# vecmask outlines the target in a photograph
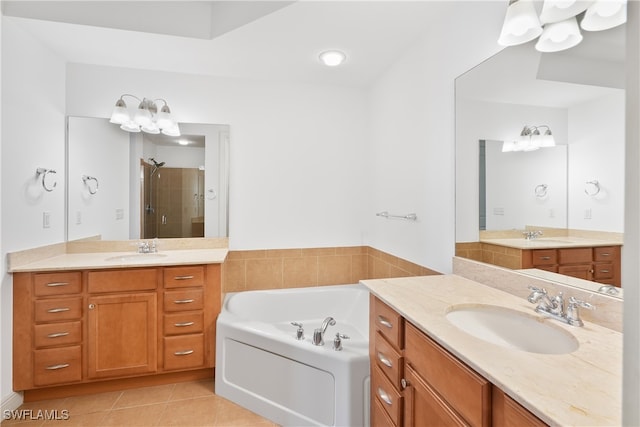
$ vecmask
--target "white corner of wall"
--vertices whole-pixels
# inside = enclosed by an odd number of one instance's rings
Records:
[[[24,398],[22,393],[12,391],[9,395],[3,397],[2,399],[1,406],[2,420],[6,419],[5,418],[5,413],[17,410],[22,404],[24,402]]]

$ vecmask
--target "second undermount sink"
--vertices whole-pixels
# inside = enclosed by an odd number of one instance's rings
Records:
[[[163,258],[167,256],[166,254],[158,253],[131,253],[133,254],[120,255],[109,257],[104,260],[109,261],[129,262],[133,261],[148,261],[155,260]]]
[[[451,307],[446,315],[448,321],[465,332],[490,343],[504,347],[533,353],[550,354],[566,354],[575,351],[579,346],[577,339],[571,334],[558,326],[552,324],[550,320],[503,307],[488,305],[459,305]]]

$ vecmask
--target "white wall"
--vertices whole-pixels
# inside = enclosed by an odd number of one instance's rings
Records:
[[[65,65],[63,61],[11,22],[2,18],[2,151],[0,180],[1,184],[1,244],[3,264],[2,277],[2,314],[0,328],[2,363],[0,381],[0,392],[3,408],[16,396],[12,391],[12,308],[12,277],[6,271],[6,253],[64,241],[65,135]],[[53,192],[46,192],[35,179],[35,172],[38,167],[56,169],[57,186]],[[50,228],[43,229],[43,212],[50,212]]]
[[[166,98],[177,121],[185,122],[229,124],[231,136],[230,151],[230,249],[314,247],[362,244],[361,228],[362,198],[365,180],[363,163],[366,104],[365,90],[339,87],[253,81],[74,64],[69,64],[67,75],[67,114],[97,117],[108,117],[115,102],[122,93]]]
[[[622,90],[617,93],[585,103],[570,107],[568,111],[568,127],[570,140],[569,153],[569,227],[576,229],[609,231],[622,233],[624,229],[624,204],[625,170],[624,166],[625,124],[625,94]],[[585,191],[586,182],[596,180],[600,183],[601,191],[595,196],[588,196]]]

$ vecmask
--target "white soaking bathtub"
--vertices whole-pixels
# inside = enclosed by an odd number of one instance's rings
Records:
[[[319,425],[356,427],[369,425],[369,378],[370,374],[368,349],[369,295],[367,288],[362,285],[337,285],[321,287],[227,293],[217,323],[215,393],[224,397],[278,424],[286,426]],[[327,328],[324,337],[324,347],[312,344],[314,329],[319,328],[326,317],[334,317],[336,324]],[[334,340],[337,332],[350,338],[342,340],[342,351],[334,351]],[[303,323],[305,339],[296,340],[297,327],[290,322]]]

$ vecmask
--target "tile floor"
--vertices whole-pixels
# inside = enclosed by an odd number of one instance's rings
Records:
[[[16,426],[24,427],[57,425],[66,427],[79,426],[132,426],[240,426],[277,427],[273,423],[229,401],[214,394],[214,380],[203,380],[90,395],[26,403],[19,408],[30,420],[2,419],[1,427]],[[58,414],[59,418],[65,418],[63,414],[68,414],[68,419],[50,420],[37,419],[39,410],[46,411],[50,414]]]

